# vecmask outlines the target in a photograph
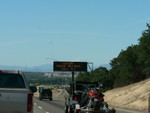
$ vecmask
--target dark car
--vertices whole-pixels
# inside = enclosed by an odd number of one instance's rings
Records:
[[[50,99],[48,100],[52,101],[52,90],[50,89],[42,89],[42,90],[39,94],[39,100],[46,99]]]

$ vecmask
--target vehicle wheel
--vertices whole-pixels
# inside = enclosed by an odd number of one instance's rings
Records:
[[[42,100],[42,98],[39,98],[39,100]]]
[[[66,105],[65,108],[65,113],[69,113],[68,110],[68,105]]]
[[[104,105],[107,109],[108,108],[108,104],[105,102],[104,101]]]
[[[52,101],[52,98],[49,98],[50,101]]]
[[[72,106],[67,107],[69,108],[68,111],[68,113],[74,113],[72,107]]]

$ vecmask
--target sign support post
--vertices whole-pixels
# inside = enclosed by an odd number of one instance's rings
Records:
[[[74,71],[72,71],[72,83],[74,84]],[[74,86],[72,88],[72,95],[74,92]]]
[[[74,82],[74,71],[72,71],[72,82]]]

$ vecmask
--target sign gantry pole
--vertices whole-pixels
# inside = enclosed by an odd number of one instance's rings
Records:
[[[53,70],[56,71],[63,71],[72,72],[72,84],[76,83],[73,81],[75,81],[74,77],[75,79],[74,75],[74,71],[75,72],[87,71],[87,64],[89,63],[85,62],[70,62],[58,61],[54,61],[53,66]],[[74,87],[73,86],[71,90],[72,90],[73,93],[74,91]]]
[[[72,82],[74,82],[74,71],[72,71]]]
[[[74,81],[74,71],[72,71],[72,84],[76,83]],[[72,91],[72,95],[74,92],[74,86],[73,84]]]

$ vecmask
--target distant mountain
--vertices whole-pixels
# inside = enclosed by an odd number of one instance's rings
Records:
[[[99,66],[102,67],[106,67],[109,71],[111,69],[111,65],[109,64],[103,64]]]
[[[32,71],[37,72],[53,72],[53,65],[51,64],[42,64],[44,65],[30,67],[27,68],[26,71],[31,71],[34,72]]]
[[[0,69],[9,70],[18,70],[30,72],[52,72],[53,70],[53,66],[50,64],[42,64],[44,65],[36,66],[29,67],[17,66],[12,66],[0,65]]]
[[[53,72],[53,65],[51,64],[44,64],[42,65],[29,67],[21,66],[12,66],[0,65],[0,69],[9,70],[19,70],[29,72]],[[101,65],[93,68],[95,69],[99,67],[106,67],[108,70],[112,68],[111,67],[109,64],[103,64]]]

